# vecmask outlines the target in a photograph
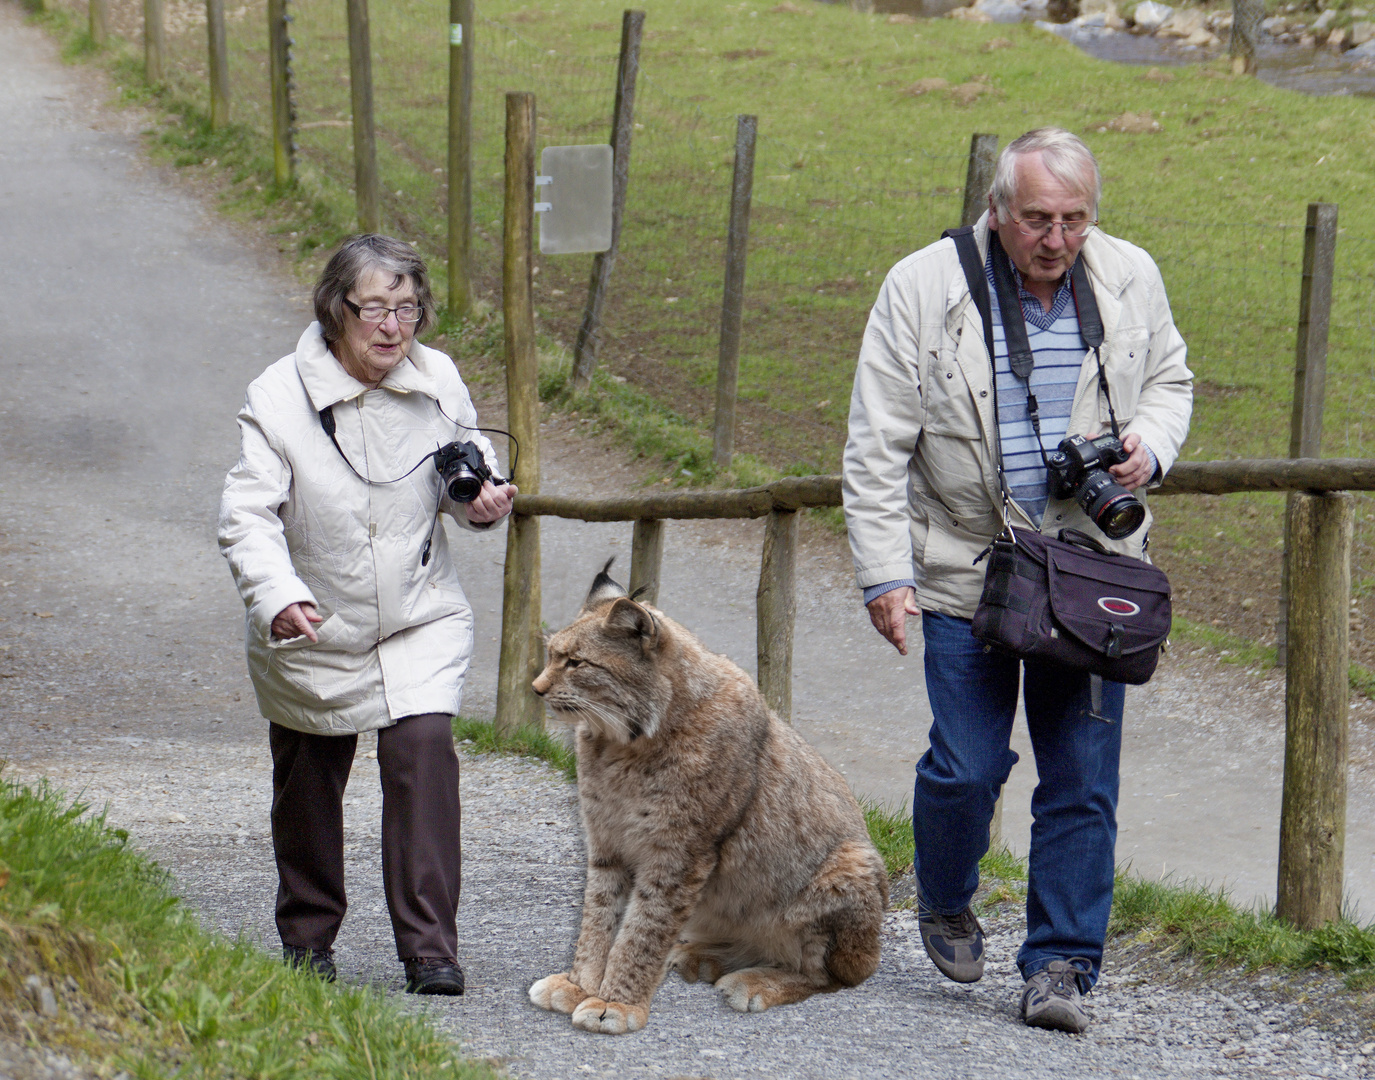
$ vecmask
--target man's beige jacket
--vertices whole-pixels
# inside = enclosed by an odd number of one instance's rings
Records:
[[[248,664],[260,711],[270,721],[307,733],[344,734],[384,728],[409,715],[457,712],[473,645],[473,617],[448,550],[440,509],[471,530],[463,510],[441,495],[440,478],[431,460],[395,483],[366,483],[353,470],[377,482],[399,478],[444,442],[476,441],[495,472],[499,467],[490,442],[471,428],[478,423],[469,394],[450,357],[417,343],[375,391],[351,378],[327,348],[317,322],[302,335],[295,352],[272,365],[250,385],[239,417],[241,457],[226,479],[219,519],[219,542],[246,606]],[[302,636],[280,641],[271,637],[270,622],[291,603],[313,603],[324,620],[316,628],[317,644]],[[341,455],[322,427],[319,411],[331,407],[335,418]],[[427,565],[420,560],[432,528],[433,542]]]
[[[860,588],[909,577],[917,581],[917,601],[922,609],[971,619],[982,589],[985,565],[973,562],[999,530],[1001,521],[992,371],[979,312],[972,301],[953,241],[945,238],[905,258],[889,272],[871,312],[859,357],[852,398],[843,471],[844,509]],[[1138,247],[1094,229],[1080,252],[1103,320],[1105,337],[1101,352],[1114,410],[1124,435],[1135,431],[1155,455],[1162,477],[1174,463],[1188,431],[1192,405],[1192,374],[1186,365],[1186,346],[1174,325],[1159,271],[1150,257]],[[1097,367],[1090,350],[1082,367],[1068,422],[1069,434],[1109,431],[1107,403],[1099,387]],[[1040,528],[1051,535],[1066,527],[1079,529],[1120,551],[1140,558],[1151,520],[1124,541],[1109,541],[1071,500],[1050,499]],[[974,229],[981,259],[987,256],[987,213]],[[1014,503],[1010,523],[1030,528],[1032,524]]]

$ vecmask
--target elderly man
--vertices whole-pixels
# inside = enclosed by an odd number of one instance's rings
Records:
[[[857,576],[874,627],[905,656],[908,616],[921,615],[927,691],[933,715],[929,750],[918,763],[913,810],[920,927],[927,952],[942,974],[962,983],[980,979],[984,964],[983,931],[970,908],[998,794],[1018,757],[1009,747],[1022,661],[987,649],[971,635],[970,623],[981,594],[984,568],[977,558],[1005,523],[1052,533],[1074,527],[1120,552],[1144,559],[1149,520],[1126,538],[1108,539],[1072,499],[1057,499],[1048,488],[1044,456],[1068,434],[1097,434],[1115,411],[1128,459],[1109,470],[1117,483],[1134,490],[1160,480],[1179,454],[1191,415],[1192,379],[1156,265],[1140,248],[1095,230],[1101,183],[1097,162],[1080,139],[1061,129],[1042,127],[1008,144],[1000,157],[986,212],[972,233],[993,299],[991,343],[951,238],[909,255],[891,270],[872,309],[857,365],[844,466],[844,503]],[[1113,887],[1123,686],[1052,664],[1026,662],[1023,696],[1039,782],[1033,794],[1026,937],[1017,960],[1025,980],[1020,1013],[1028,1025],[1081,1033],[1090,1022],[1082,1000],[1098,977]],[[1081,257],[1103,323],[1102,369],[1081,335],[1070,270]],[[1008,357],[1007,329],[1017,342],[1023,324],[1035,367],[1014,372]],[[993,272],[1000,264],[1005,297],[1020,297],[1001,311]]]

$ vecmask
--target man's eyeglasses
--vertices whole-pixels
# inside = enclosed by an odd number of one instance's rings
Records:
[[[343,303],[358,318],[365,323],[378,324],[384,322],[389,314],[395,314],[399,323],[410,324],[418,322],[422,316],[423,310],[420,306],[413,304],[404,304],[396,308],[388,308],[379,304],[371,304],[361,307],[344,298]]]
[[[1057,221],[1050,219],[1035,217],[1020,220],[1013,217],[1014,221],[1023,235],[1029,237],[1045,237],[1058,225],[1064,239],[1081,239],[1099,222],[1091,220]]]

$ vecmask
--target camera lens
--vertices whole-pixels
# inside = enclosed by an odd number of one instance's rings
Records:
[[[1131,492],[1111,479],[1106,472],[1096,470],[1094,475],[1085,483],[1078,494],[1078,501],[1083,510],[1105,535],[1113,539],[1121,539],[1132,534],[1145,522],[1145,507]]]
[[[473,501],[480,494],[482,487],[482,481],[470,470],[460,466],[448,479],[448,492],[451,499],[456,502],[465,503]]]

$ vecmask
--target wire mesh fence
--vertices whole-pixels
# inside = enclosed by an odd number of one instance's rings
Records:
[[[871,301],[889,266],[959,222],[970,132],[953,130],[917,149],[894,144],[857,155],[825,129],[804,140],[771,137],[764,94],[755,164],[735,446],[786,467],[829,472],[838,466],[854,356]],[[693,421],[709,423],[712,408],[736,117],[705,110],[706,96],[676,94],[641,66],[622,241],[600,332],[599,361]],[[1144,214],[1111,198],[1101,209],[1102,228],[1148,249],[1162,271],[1197,377],[1197,409],[1209,411],[1211,429],[1229,432],[1226,447],[1209,446],[1211,456],[1275,456],[1287,453],[1304,230],[1302,221],[1177,220]],[[589,28],[604,35],[605,48],[576,55],[540,44],[537,23],[560,16],[532,9],[493,19],[478,13],[475,27],[472,153],[475,293],[499,304],[505,92],[531,90],[537,97],[539,147],[609,139],[620,29],[613,21]],[[446,236],[448,28],[434,4],[400,0],[371,10],[374,90],[384,229],[418,243],[439,264]],[[1375,456],[1365,412],[1375,392],[1375,237],[1345,227],[1339,234],[1331,323],[1323,452],[1330,456]],[[353,176],[346,6],[334,0],[289,0],[295,54],[299,157],[302,169],[347,193]],[[232,120],[268,139],[271,123],[265,3],[227,1]],[[197,0],[166,0],[167,82],[185,100],[208,103],[205,7]],[[537,258],[536,298],[545,331],[571,344],[581,317],[591,257]],[[1352,647],[1359,660],[1375,665],[1375,568],[1375,499],[1358,497]],[[142,42],[142,0],[110,0],[110,30],[137,44]],[[83,0],[48,0],[85,20]]]

